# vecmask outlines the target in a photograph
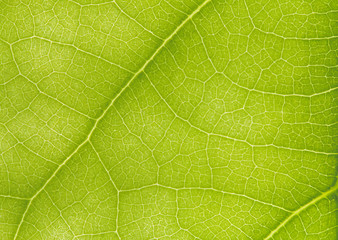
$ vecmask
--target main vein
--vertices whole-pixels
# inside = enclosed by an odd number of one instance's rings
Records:
[[[208,4],[212,0],[205,0],[202,4],[193,11],[161,44],[152,55],[142,66],[125,85],[115,97],[113,98],[108,106],[96,120],[87,136],[77,148],[62,162],[45,183],[35,194],[30,200],[20,222],[14,237],[14,240],[17,239],[20,229],[30,207],[33,201],[45,188],[48,184],[56,175],[63,166],[71,159],[73,155],[77,153],[77,151],[89,141],[91,137],[98,125],[98,124],[104,117],[115,102],[130,85],[133,81],[140,74],[141,74],[157,55],[174,36],[179,32],[181,28],[195,16],[202,8]]]

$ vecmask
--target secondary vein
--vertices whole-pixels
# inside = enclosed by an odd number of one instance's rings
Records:
[[[309,202],[298,209],[296,210],[290,215],[273,230],[272,230],[268,236],[263,239],[266,240],[267,240],[272,238],[275,233],[276,233],[283,227],[291,220],[296,216],[309,207],[315,204],[321,200],[327,197],[332,194],[336,191],[338,190],[338,184],[336,181],[336,184],[331,188],[328,191],[324,192],[320,195]]]

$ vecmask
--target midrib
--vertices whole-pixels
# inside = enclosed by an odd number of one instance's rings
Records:
[[[121,96],[124,91],[128,88],[135,78],[137,78],[139,74],[143,72],[148,65],[152,62],[157,55],[175,35],[182,29],[184,25],[196,15],[202,8],[208,4],[212,0],[206,0],[198,7],[171,33],[162,43],[151,56],[133,76],[125,85],[115,97],[111,101],[108,106],[96,120],[86,138],[59,166],[48,179],[42,187],[38,190],[34,196],[32,196],[30,200],[19,224],[13,240],[17,239],[21,226],[24,221],[26,215],[33,201],[48,184],[56,175],[59,171],[72,157],[77,151],[89,141],[98,124],[104,117],[117,99]]]

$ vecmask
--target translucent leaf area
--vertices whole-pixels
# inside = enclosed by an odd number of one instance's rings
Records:
[[[334,0],[0,0],[0,240],[7,240],[101,239],[142,240],[153,239],[202,240],[225,239],[337,240],[337,202],[338,64],[338,1]]]

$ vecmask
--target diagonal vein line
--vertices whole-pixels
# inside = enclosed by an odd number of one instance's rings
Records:
[[[84,139],[82,143],[64,160],[49,178],[45,183],[32,197],[29,202],[16,231],[14,238],[14,240],[17,239],[20,229],[30,207],[33,201],[39,194],[48,184],[56,175],[59,171],[74,155],[77,151],[89,141],[93,133],[97,127],[99,122],[104,118],[108,111],[114,103],[130,85],[134,79],[138,77],[154,59],[157,55],[165,46],[180,30],[183,26],[193,18],[202,8],[208,4],[212,0],[206,0],[198,7],[183,21],[181,23],[163,42],[152,55],[143,65],[133,76],[120,91],[112,100],[108,106],[96,120],[86,139]]]
[[[199,190],[216,192],[225,195],[230,195],[245,198],[255,202],[257,202],[261,204],[270,206],[274,208],[277,208],[283,211],[291,214],[293,212],[292,211],[283,207],[267,202],[261,201],[252,197],[248,196],[244,194],[237,193],[225,191],[213,188],[203,187],[172,187],[161,184],[155,184],[147,185],[142,187],[130,189],[122,190],[118,191],[122,193],[125,192],[138,191],[140,190],[149,188],[155,186],[159,187],[176,191],[185,190]]]
[[[117,1],[106,2],[100,3],[95,3],[83,4],[76,2],[78,1],[72,0],[68,0],[71,2],[81,7],[88,6],[109,5],[108,4],[114,3],[117,8],[130,20],[137,24],[139,26],[144,30],[151,34],[157,38],[163,40],[165,40],[164,39],[157,35],[152,31],[149,29],[148,29],[138,21],[124,11],[120,6]]]
[[[103,61],[109,64],[119,68],[130,73],[134,73],[134,72],[130,70],[107,59],[99,55],[97,55],[88,51],[84,50],[73,44],[67,43],[62,42],[49,39],[44,37],[38,36],[32,36],[28,37],[22,38],[14,42],[10,43],[7,42],[1,39],[0,40],[5,43],[6,43],[12,47],[14,45],[21,42],[28,40],[37,39],[48,42],[52,44],[54,44],[64,46],[68,46],[73,48],[77,50],[76,51],[89,55],[95,58]],[[14,56],[13,50],[12,49],[13,58]]]
[[[6,195],[0,195],[1,198],[9,198],[13,199],[27,201],[31,199],[14,196]]]
[[[336,182],[336,184],[331,188],[328,191],[324,192],[320,195],[296,210],[290,215],[274,229],[272,230],[268,236],[263,239],[266,240],[267,240],[272,238],[275,233],[276,233],[282,228],[290,221],[296,216],[309,207],[315,204],[321,200],[328,197],[328,196],[332,194],[336,191],[338,190],[338,182]]]
[[[132,17],[128,14],[127,13],[127,12],[122,9],[117,1],[114,1],[115,4],[118,9],[128,18],[134,22],[143,29],[154,36],[159,39],[164,40],[163,38],[159,36],[149,29],[148,29],[138,21]]]

